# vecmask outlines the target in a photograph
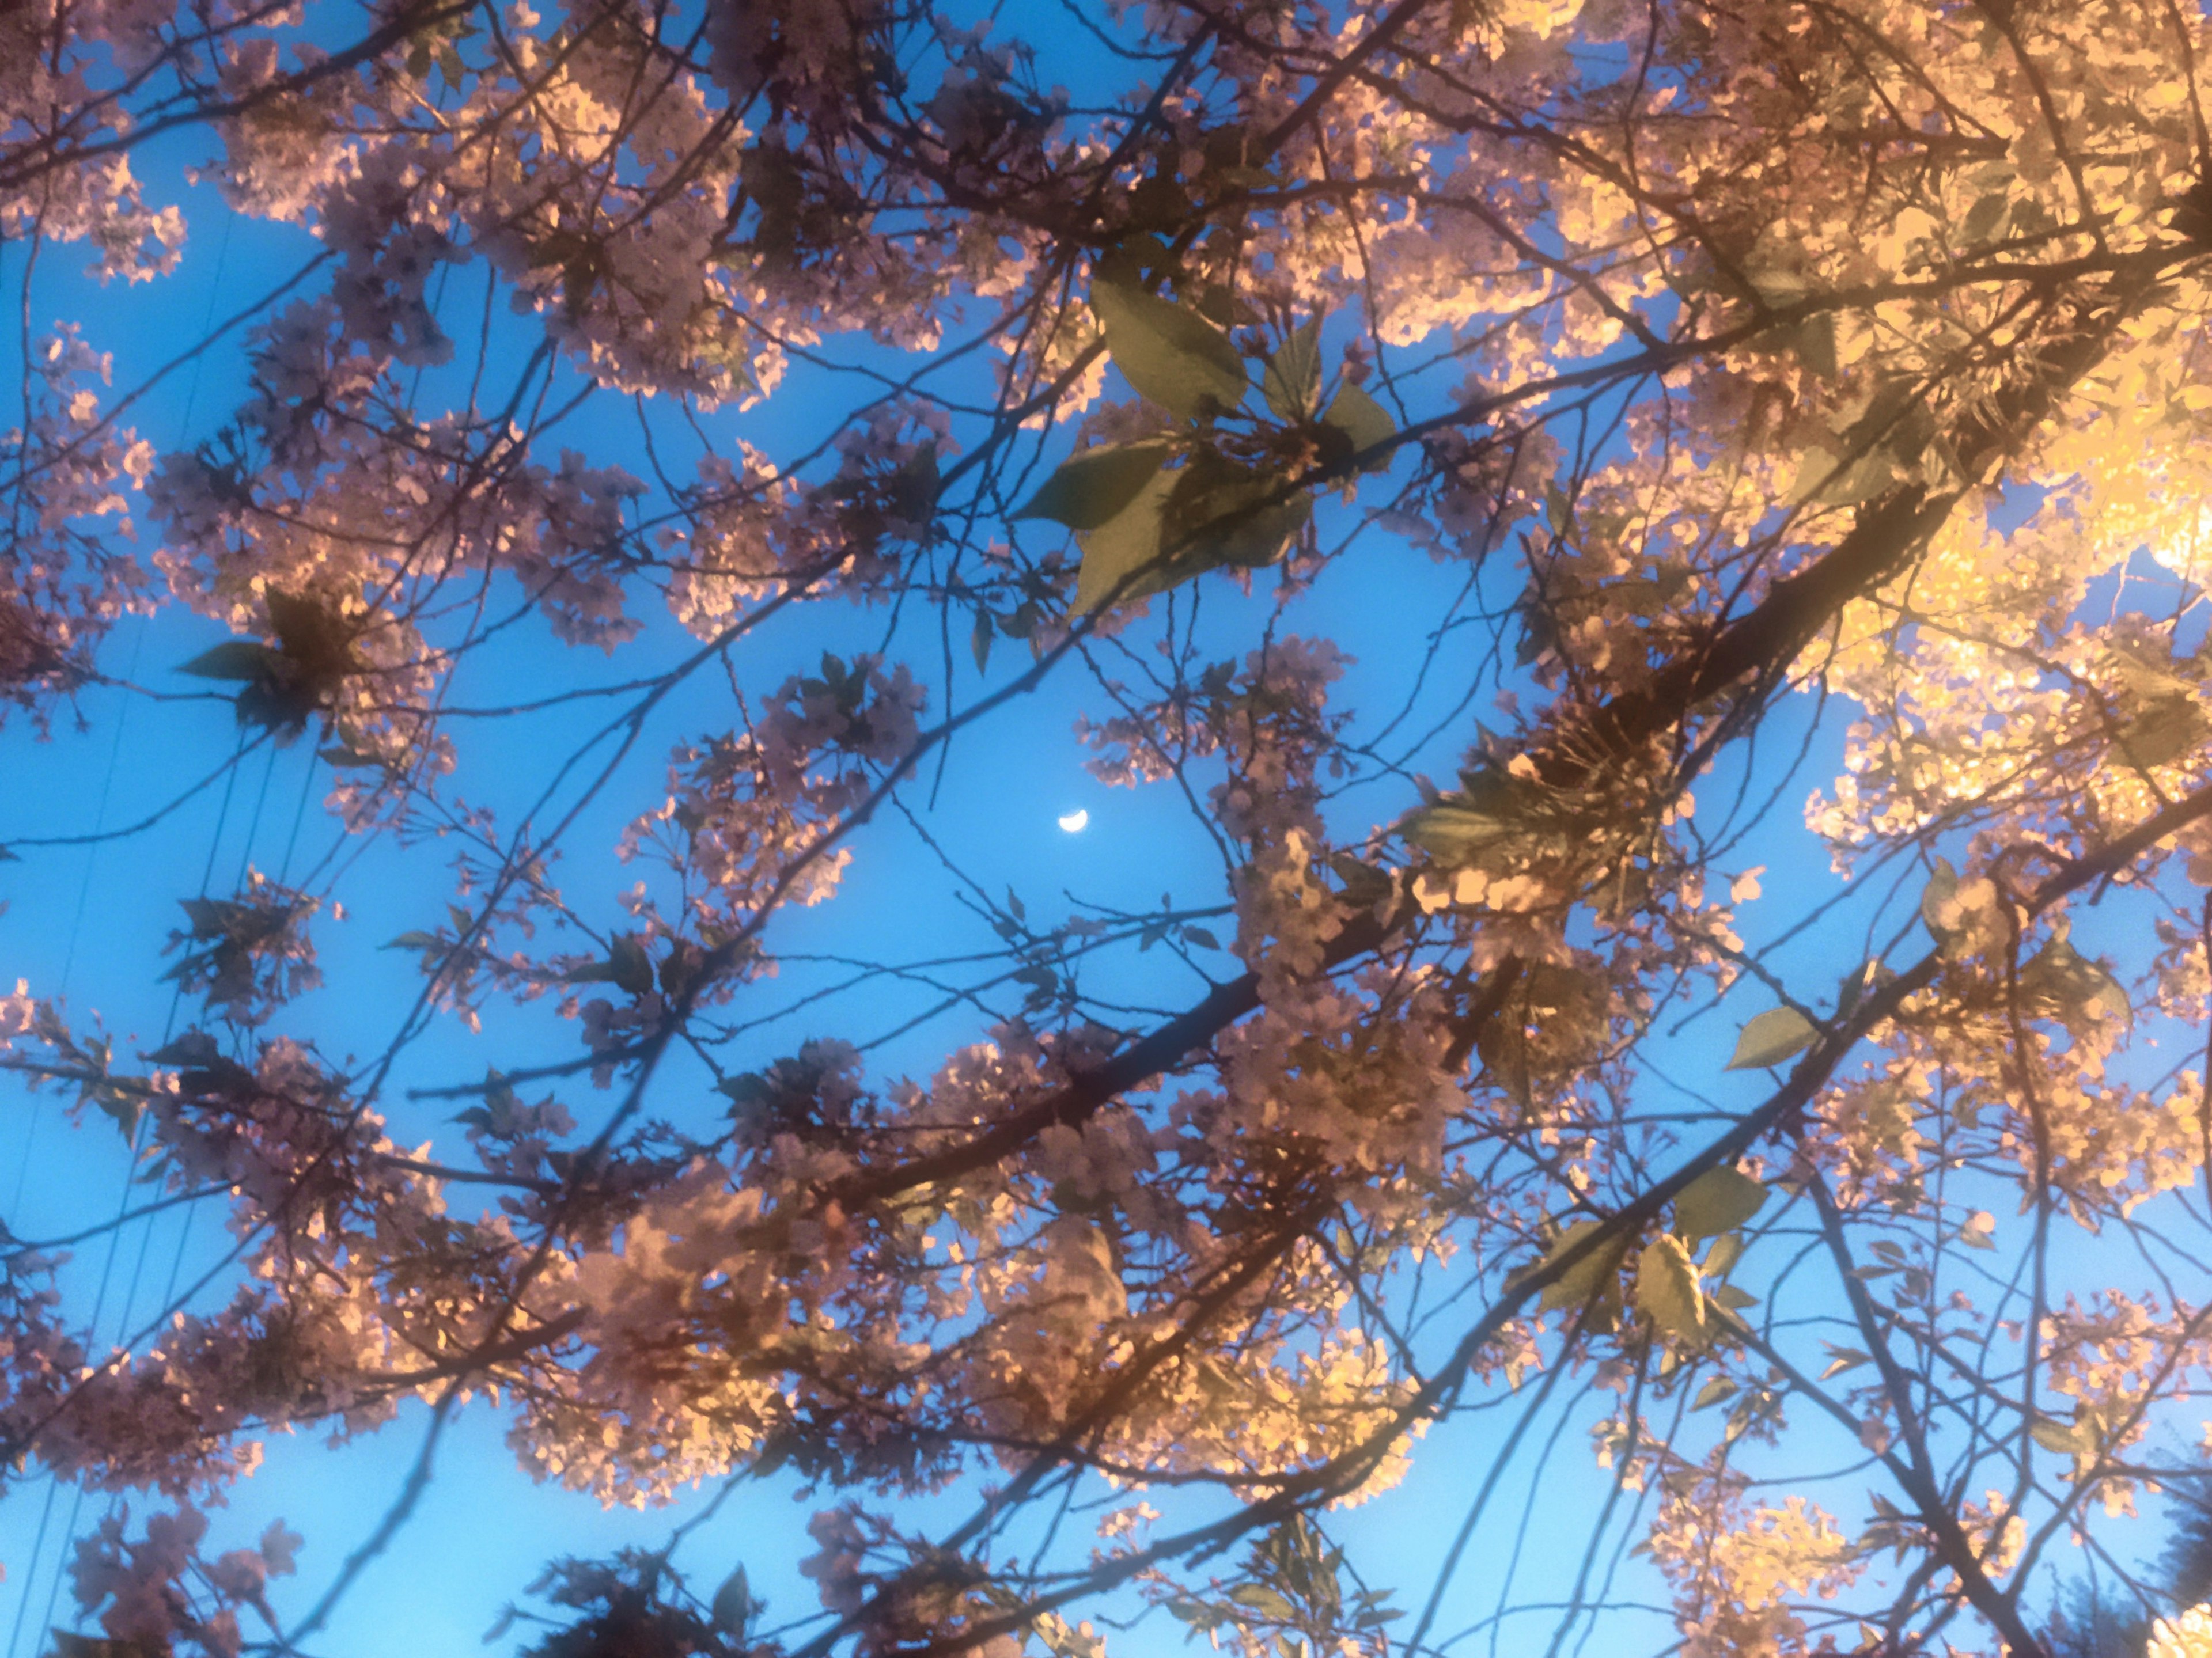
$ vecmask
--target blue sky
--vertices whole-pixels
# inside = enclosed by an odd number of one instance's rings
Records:
[[[0,865],[0,968],[100,1017],[127,1048],[149,1050],[191,1013],[157,978],[179,897],[232,888],[247,866],[294,881],[355,858],[337,890],[349,916],[316,929],[327,981],[274,1027],[313,1034],[328,1053],[371,1055],[390,1040],[417,986],[412,954],[378,948],[404,931],[436,924],[451,894],[438,855],[349,844],[320,810],[330,774],[308,744],[258,744],[210,784],[240,739],[221,691],[173,671],[222,635],[209,623],[169,610],[118,629],[102,659],[114,673],[172,700],[152,701],[94,686],[46,743],[11,726],[0,838],[20,859]],[[1098,701],[1072,669],[954,743],[933,806],[915,797],[930,834],[1046,920],[1079,903],[1146,910],[1169,890],[1184,906],[1224,900],[1218,859],[1171,789],[1107,790],[1087,773],[1070,726]],[[474,1411],[447,1436],[431,1496],[314,1650],[341,1655],[473,1639],[551,1555],[659,1542],[690,1508],[635,1516],[532,1485],[514,1467],[493,1413]],[[309,1539],[290,1606],[296,1612],[374,1523],[415,1455],[422,1412],[412,1421],[334,1454],[310,1436],[273,1442],[267,1467],[216,1520],[218,1542],[246,1540],[278,1516]],[[770,936],[780,949],[910,961],[995,942],[975,914],[954,902],[930,853],[896,817],[867,830],[837,903],[783,918]],[[225,241],[202,192],[190,193],[204,223],[170,291],[85,293],[50,256],[35,295],[58,315],[96,305],[124,386],[176,351],[175,317],[227,313],[242,287],[301,252],[298,236],[242,224]],[[1372,531],[1319,612],[1356,662],[1342,693],[1351,707],[1395,707],[1423,642],[1403,619],[1440,610],[1465,574]],[[21,1169],[22,1191],[5,1212],[19,1236],[52,1237],[118,1212],[125,1148],[104,1122],[69,1132],[55,1102],[4,1088],[0,1169]],[[143,1330],[165,1297],[217,1265],[228,1241],[215,1212],[159,1214],[78,1251],[69,1278],[82,1307],[101,1303],[100,1339]],[[703,674],[672,700],[570,839],[563,890],[605,927],[620,925],[613,894],[630,878],[605,855],[628,816],[654,800],[669,743],[730,720],[720,677]],[[455,1102],[407,1100],[404,1091],[575,1053],[575,1029],[538,1011],[495,1018],[480,1038],[444,1022],[410,1049],[382,1107],[403,1145],[440,1135]],[[516,722],[455,722],[459,793],[513,826],[611,705],[591,701]],[[32,1658],[46,1623],[71,1615],[54,1570],[69,1520],[88,1526],[101,1509],[33,1484],[0,1504],[0,1622],[14,1658]],[[710,1580],[739,1553],[776,1615],[813,1612],[812,1588],[791,1574],[808,1545],[788,1478],[744,1493],[685,1558]],[[464,667],[457,703],[621,681],[685,640],[648,608],[645,637],[610,660],[521,629]],[[738,678],[756,694],[811,665],[821,649],[874,642],[881,621],[836,605],[799,615],[744,645]],[[163,442],[202,440],[225,417],[242,379],[228,342],[147,396],[140,425]],[[729,422],[774,451],[836,420],[848,388],[801,370],[766,412]],[[822,1033],[864,1038],[902,1024],[930,999],[884,990],[827,1019],[795,1017],[762,1035],[761,1060]],[[878,1076],[927,1072],[951,1042],[980,1037],[979,1021],[963,1014],[914,1030],[871,1053]],[[1119,970],[1131,999],[1173,1007],[1203,992],[1204,981],[1162,949]],[[1379,1507],[1346,1521],[1401,1565],[1442,1545]],[[1355,833],[1396,817],[1415,797],[1402,778],[1338,802],[1334,815]],[[1204,597],[1206,629],[1242,654],[1260,607],[1213,583]],[[1446,653],[1413,730],[1446,714],[1466,690],[1469,671]],[[1026,665],[1018,642],[1000,641],[985,682],[957,650],[955,685],[967,697]],[[706,1110],[697,1081],[673,1066],[655,1086],[655,1109]],[[757,992],[762,1007],[783,1006],[808,989],[808,970],[794,965]],[[1412,760],[1447,779],[1464,732],[1458,726]],[[1425,1455],[1418,1479],[1455,1491],[1462,1458]],[[1595,1479],[1580,1454],[1553,1457],[1547,1478]],[[599,438],[619,458],[635,438],[612,415]],[[142,833],[116,833],[171,801],[182,802]],[[1082,834],[1062,833],[1055,820],[1077,808],[1089,814]],[[568,1092],[583,1119],[612,1096]],[[33,845],[54,836],[114,836],[86,845]],[[1331,507],[1323,526],[1341,535],[1351,515]]]
[[[193,1015],[158,978],[180,897],[233,889],[248,866],[295,882],[341,865],[347,919],[316,928],[327,981],[273,1028],[313,1035],[328,1054],[368,1056],[389,1042],[417,986],[412,954],[378,948],[402,932],[437,923],[451,895],[439,856],[349,842],[320,809],[331,775],[307,742],[244,752],[222,691],[174,670],[223,635],[212,625],[171,610],[118,629],[102,665],[162,700],[92,686],[45,742],[18,721],[3,734],[11,786],[0,804],[0,839],[18,858],[0,866],[0,969],[102,1019],[125,1050],[149,1051]],[[1079,707],[1098,707],[1072,671],[954,743],[933,806],[915,800],[932,835],[1045,920],[1078,902],[1146,910],[1170,890],[1182,906],[1224,900],[1218,859],[1171,790],[1108,790],[1088,774],[1070,728]],[[478,1410],[447,1436],[431,1497],[315,1650],[343,1655],[472,1639],[552,1555],[659,1542],[687,1509],[633,1516],[532,1485],[514,1467],[495,1416]],[[136,290],[94,290],[70,275],[72,249],[46,255],[33,292],[34,310],[96,317],[120,387],[135,386],[186,343],[176,319],[223,318],[310,248],[296,233],[224,221],[205,191],[185,191],[197,231],[172,282]],[[273,1442],[267,1467],[216,1521],[218,1543],[246,1541],[276,1516],[307,1535],[295,1612],[372,1526],[410,1463],[421,1430],[419,1418],[334,1454],[310,1436]],[[901,962],[995,943],[975,914],[955,903],[930,852],[896,817],[867,831],[838,903],[779,921],[775,945]],[[0,1184],[10,1228],[27,1239],[62,1236],[144,1200],[145,1187],[125,1189],[126,1148],[103,1121],[71,1132],[54,1101],[0,1084]],[[100,1306],[100,1340],[142,1333],[168,1296],[218,1266],[228,1241],[213,1209],[162,1212],[78,1250],[65,1278],[81,1307]],[[605,927],[621,924],[612,896],[629,878],[605,857],[627,817],[653,802],[671,742],[730,723],[720,677],[703,674],[672,700],[571,838],[563,890]],[[444,1022],[410,1049],[382,1107],[402,1145],[441,1134],[455,1102],[410,1101],[404,1092],[576,1053],[575,1028],[540,1011],[499,1017],[481,1038]],[[45,1625],[74,1611],[54,1576],[64,1535],[97,1518],[102,1505],[32,1483],[0,1504],[0,1624],[14,1658],[40,1651]],[[612,704],[588,701],[520,721],[455,721],[459,792],[513,826]],[[1463,574],[1379,537],[1330,624],[1358,664],[1349,699],[1403,679],[1410,647],[1401,617],[1433,608]],[[454,700],[465,703],[621,680],[689,641],[647,599],[645,637],[611,659],[555,646],[533,625],[469,662]],[[755,1585],[780,1615],[814,1611],[811,1588],[790,1573],[809,1545],[787,1479],[746,1495],[695,1548],[710,1578],[737,1534]],[[162,444],[204,440],[227,416],[244,382],[235,334],[155,386],[137,410],[140,429]],[[744,645],[737,671],[754,694],[811,666],[820,650],[875,643],[881,621],[838,605],[802,614]],[[802,368],[767,411],[727,422],[777,453],[833,426],[850,390]],[[886,989],[828,1019],[799,1017],[762,1035],[763,1061],[822,1033],[866,1038],[896,1028],[933,999]],[[984,1034],[965,1014],[912,1031],[871,1053],[878,1075],[927,1072],[953,1042]],[[1204,982],[1163,949],[1122,972],[1132,998],[1171,1007],[1202,993]],[[1026,665],[1019,643],[1001,641],[982,681],[960,645],[955,684],[964,697]],[[1243,650],[1257,607],[1208,592],[1209,629]],[[1402,811],[1411,790],[1396,788],[1340,806],[1362,829]],[[674,1066],[653,1094],[656,1110],[714,1109]],[[569,434],[622,458],[635,434],[613,404],[602,428]],[[808,969],[794,964],[757,993],[762,1008],[786,1005],[809,988]],[[910,628],[902,644],[930,668],[935,651]],[[1455,738],[1433,744],[1428,767],[1448,774]],[[1056,819],[1079,808],[1089,815],[1082,834],[1061,832]],[[583,1118],[613,1096],[568,1094]],[[165,806],[151,828],[122,832]]]
[[[398,933],[436,924],[451,895],[439,849],[352,846],[319,807],[330,775],[307,744],[258,749],[202,789],[239,740],[225,701],[174,668],[222,635],[211,625],[172,612],[118,629],[104,665],[169,701],[93,688],[46,743],[18,720],[1,732],[0,839],[20,859],[0,866],[0,975],[99,1013],[128,1048],[154,1048],[180,1015],[158,975],[179,897],[231,888],[248,865],[276,876],[341,867],[347,920],[318,925],[327,985],[278,1020],[337,1054],[373,1055],[392,1039],[418,985],[412,953],[380,948]],[[1099,703],[1073,668],[955,742],[934,804],[912,792],[930,835],[1047,921],[1082,903],[1127,909],[1224,902],[1218,860],[1172,790],[1109,791],[1086,773],[1071,723]],[[496,1412],[471,1410],[445,1438],[429,1496],[313,1650],[337,1658],[468,1647],[550,1556],[658,1544],[703,1497],[639,1515],[534,1485],[514,1467]],[[34,315],[92,317],[122,386],[134,385],[312,249],[298,232],[228,222],[206,191],[183,191],[194,232],[176,278],[136,291],[91,289],[73,276],[76,250],[48,253],[33,289]],[[307,1536],[300,1577],[278,1604],[296,1615],[375,1523],[416,1454],[422,1412],[369,1440],[333,1452],[307,1435],[271,1442],[267,1466],[217,1518],[217,1547],[249,1540],[277,1516]],[[912,962],[994,942],[904,823],[888,817],[866,832],[837,903],[780,920],[769,938],[776,950]],[[1465,574],[1374,531],[1302,610],[1357,660],[1340,697],[1375,721],[1408,684],[1425,641],[1407,620],[1440,611]],[[125,1201],[126,1148],[104,1122],[67,1131],[55,1104],[0,1086],[0,1214],[26,1238],[71,1231]],[[1497,1435],[1482,1418],[1432,1433],[1401,1493],[1330,1521],[1375,1580],[1417,1604]],[[1837,768],[1841,720],[1830,720],[1793,780],[1780,774],[1812,712],[1799,701],[1778,714],[1754,765],[1753,797],[1779,787],[1778,808],[1722,865],[1765,865],[1768,899],[1747,913],[1747,935],[1776,936],[1834,888],[1796,809]],[[78,1306],[101,1303],[100,1339],[143,1328],[166,1297],[217,1265],[227,1241],[216,1212],[165,1212],[80,1249],[69,1273]],[[731,723],[723,682],[703,673],[666,703],[604,797],[580,817],[558,884],[604,929],[622,924],[614,896],[632,878],[606,855],[628,817],[654,802],[670,744]],[[481,1037],[445,1021],[410,1048],[382,1106],[403,1145],[444,1134],[456,1102],[406,1095],[577,1052],[575,1029],[541,1008],[498,1016]],[[783,1475],[743,1491],[679,1558],[705,1590],[741,1558],[775,1619],[814,1611],[812,1587],[795,1576],[811,1501]],[[456,722],[459,792],[511,828],[614,703],[592,701],[515,721]],[[33,1481],[0,1502],[0,1625],[9,1658],[32,1658],[71,1606],[53,1587],[64,1536],[101,1511]],[[610,660],[521,629],[464,666],[459,702],[622,681],[685,641],[647,600],[644,637]],[[1766,1091],[1761,1077],[1720,1074],[1737,1025],[1769,999],[1748,984],[1655,1048],[1654,1096],[1673,1078],[1695,1100],[1747,1103]],[[873,648],[884,619],[837,605],[811,607],[745,641],[738,677],[756,695],[832,649]],[[201,440],[224,418],[244,383],[234,335],[148,393],[137,422],[160,444]],[[1584,1437],[1589,1411],[1569,1412],[1552,1442],[1527,1447],[1498,1501],[1512,1515],[1535,1494],[1580,1521],[1607,1497]],[[827,432],[854,397],[848,384],[803,368],[766,410],[715,422],[781,456]],[[768,1027],[749,1057],[764,1061],[818,1034],[865,1039],[893,1031],[930,1003],[927,992],[883,988]],[[1451,717],[1405,764],[1446,779],[1476,717],[1498,724],[1486,684],[1462,714],[1452,713],[1478,669],[1450,644],[1409,730]],[[927,1072],[951,1043],[981,1037],[980,1020],[961,1012],[881,1042],[869,1054],[878,1078]],[[1863,920],[1810,927],[1776,963],[1818,993],[1862,953]],[[1178,1006],[1205,988],[1198,975],[1158,950],[1097,980],[1134,999]],[[1472,1625],[1489,1613],[1511,1524],[1487,1530],[1438,1628]],[[1398,776],[1337,802],[1336,827],[1356,835],[1414,804],[1411,780]],[[1206,583],[1202,628],[1224,648],[1248,649],[1261,604]],[[1579,1528],[1569,1549],[1537,1530],[1520,1565],[1524,1592],[1569,1582],[1581,1568]],[[615,399],[568,437],[599,459],[631,458],[635,426]],[[835,973],[799,963],[746,994],[746,1017],[787,1006]],[[717,1108],[696,1074],[675,1065],[654,1085],[653,1108],[697,1117]],[[1019,671],[1022,647],[1004,640],[982,679],[954,640],[954,685],[965,698]],[[161,802],[183,802],[146,831],[82,845],[33,845],[40,836],[112,835]],[[897,645],[934,677],[933,625],[909,619]],[[1723,773],[1698,788],[1704,820],[1717,823],[1738,778]],[[563,1089],[586,1127],[616,1096]],[[1502,560],[1487,600],[1510,603],[1517,578]],[[169,179],[183,152],[172,147],[141,169]],[[1632,1644],[1616,1626],[1565,1650]],[[0,386],[14,380],[12,334],[0,334]],[[841,341],[831,354],[872,365],[880,354]],[[1176,1642],[1174,1630],[1148,1625],[1146,1650]],[[19,280],[21,249],[7,249],[0,283]],[[1348,528],[1349,512],[1328,507],[1324,537]],[[1055,820],[1079,808],[1089,825],[1068,835]],[[946,1496],[918,1510],[951,1517],[962,1504]],[[1373,480],[1362,507],[1387,500],[1389,481]]]

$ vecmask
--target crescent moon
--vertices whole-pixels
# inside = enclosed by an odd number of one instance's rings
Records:
[[[1089,820],[1089,816],[1086,809],[1080,809],[1061,816],[1057,820],[1060,829],[1070,834],[1079,833],[1086,828]]]

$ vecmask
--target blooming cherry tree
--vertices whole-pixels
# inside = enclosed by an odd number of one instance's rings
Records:
[[[86,283],[162,283],[222,214],[299,252],[298,267],[186,353],[241,367],[235,405],[164,450],[94,309],[21,343],[20,419],[1,445],[0,691],[19,741],[95,705],[190,685],[216,781],[260,748],[313,742],[325,811],[360,853],[191,895],[172,944],[179,1029],[134,1048],[33,980],[0,1000],[0,1065],[133,1145],[157,1199],[225,1210],[230,1264],[110,1353],[58,1272],[66,1242],[0,1230],[0,1480],[50,1473],[113,1503],[70,1564],[84,1622],[62,1658],[289,1651],[341,1616],[368,1548],[285,1601],[296,1535],[204,1558],[209,1505],[249,1505],[262,1436],[495,1411],[532,1474],[618,1504],[793,1469],[811,1485],[816,1618],[769,1628],[742,1569],[712,1592],[667,1550],[556,1564],[538,1587],[535,1654],[1098,1655],[1131,1619],[1283,1658],[1463,1650],[1452,1587],[1474,1539],[1535,1531],[1581,1567],[1498,1608],[1511,1638],[1724,1654],[2060,1652],[2054,1561],[2095,1561],[2154,1653],[2201,1650],[2207,1585],[2135,1565],[2134,1511],[2204,1497],[2212,1145],[2212,660],[2204,608],[2212,475],[2212,23],[2175,1],[1153,0],[979,22],[925,0],[409,0],[348,9],[29,0],[0,18],[0,232],[26,264],[88,257]],[[989,740],[1046,697],[1097,780],[1183,811],[1212,891],[1200,904],[1029,903],[931,824],[951,749]],[[380,1053],[340,1062],[323,1035],[348,959],[327,943],[366,869],[429,895],[400,945],[421,983]],[[1331,1532],[1447,1440],[1470,1451],[1441,1573],[1392,1582]],[[504,817],[482,804],[469,733],[574,696],[609,714],[559,773],[584,804]],[[895,835],[927,846],[975,933],[917,963],[880,948],[853,878]],[[103,648],[124,617],[173,611],[220,640],[157,686]],[[1607,1495],[1506,1514],[1501,1485],[1569,1425]],[[883,1063],[878,991],[926,986],[927,1064]],[[451,1019],[501,1052],[483,1083],[426,1074],[422,1038]],[[500,653],[520,633],[578,666],[550,691]],[[465,1102],[422,1145],[409,1089]],[[756,1011],[783,977],[810,986],[771,1030]],[[714,684],[720,729],[672,726]]]

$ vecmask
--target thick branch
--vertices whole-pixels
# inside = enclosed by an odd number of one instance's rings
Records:
[[[1902,486],[1863,509],[1850,531],[1824,556],[1776,582],[1752,611],[1720,629],[1706,649],[1678,659],[1659,671],[1648,688],[1616,697],[1589,719],[1597,756],[1583,752],[1553,763],[1578,774],[1631,753],[1674,726],[1698,706],[1747,678],[1770,678],[1785,669],[1851,600],[1870,595],[1904,570],[1963,496],[1962,488],[1934,492],[1918,483]],[[2154,274],[2171,258],[2169,250],[2154,249],[2121,268],[2106,288],[2085,299],[2076,309],[2072,331],[1954,434],[1960,471],[1966,478],[1979,481],[2008,459],[2073,385],[2102,357],[2123,323],[2154,290]]]

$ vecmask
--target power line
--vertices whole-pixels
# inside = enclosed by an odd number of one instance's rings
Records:
[[[147,1117],[143,1109],[133,1127],[114,1225],[111,1230],[88,1328],[96,1339],[121,1242],[121,1222],[128,1209]],[[34,1534],[22,1593],[10,1631],[7,1658],[18,1658],[25,1622],[42,1559],[59,1481],[50,1475],[47,1494]],[[199,887],[200,897],[207,896],[227,827],[246,749],[241,733],[239,750],[227,772],[225,786]],[[140,1249],[118,1319],[118,1333],[126,1331],[151,1242],[154,1222],[150,1215],[143,1221]],[[53,1564],[40,1627],[51,1627],[65,1567],[59,1557]],[[85,1493],[80,1484],[74,1491],[63,1534],[76,1539]],[[173,994],[161,1042],[165,1046],[173,1034],[183,993],[181,981]],[[185,1248],[187,1230],[180,1229],[168,1280],[172,1294]],[[247,824],[245,844],[249,858],[258,821]],[[257,821],[267,794],[267,773],[256,809]],[[19,1175],[19,1190],[28,1169],[27,1147],[25,1167]]]
[[[88,1328],[95,1340],[121,1242],[121,1224],[136,1175],[145,1122],[143,1109],[133,1128],[115,1224],[112,1230]],[[61,1483],[50,1474],[8,1643],[8,1658],[16,1657]],[[207,897],[230,811],[246,747],[242,733],[226,783],[200,884],[200,897]],[[95,865],[103,843],[96,839],[89,847],[59,981],[59,992],[66,993],[87,909]],[[94,820],[95,832],[103,829],[126,732],[131,703],[126,695],[118,717]],[[140,1245],[118,1318],[118,1334],[126,1332],[151,1248],[155,1220],[149,1216],[143,1221]],[[228,261],[234,216],[223,216],[202,337],[213,326]],[[42,1094],[35,1100],[9,1212],[18,1211],[32,1162],[45,1101]],[[188,440],[205,359],[204,352],[195,356],[179,424],[178,444]],[[179,1230],[163,1298],[165,1306],[173,1297],[192,1220],[192,1206],[186,1208]],[[244,858],[250,858],[276,761],[273,746],[252,822],[246,830]],[[58,1558],[53,1565],[42,1624],[51,1625],[65,1567]],[[135,637],[125,677],[135,683],[148,629],[142,624]],[[82,1485],[76,1486],[64,1534],[74,1539],[85,1492]],[[173,995],[161,1040],[165,1046],[173,1031],[184,991],[181,982]],[[246,879],[243,862],[238,884]],[[297,817],[291,835],[297,840]]]

